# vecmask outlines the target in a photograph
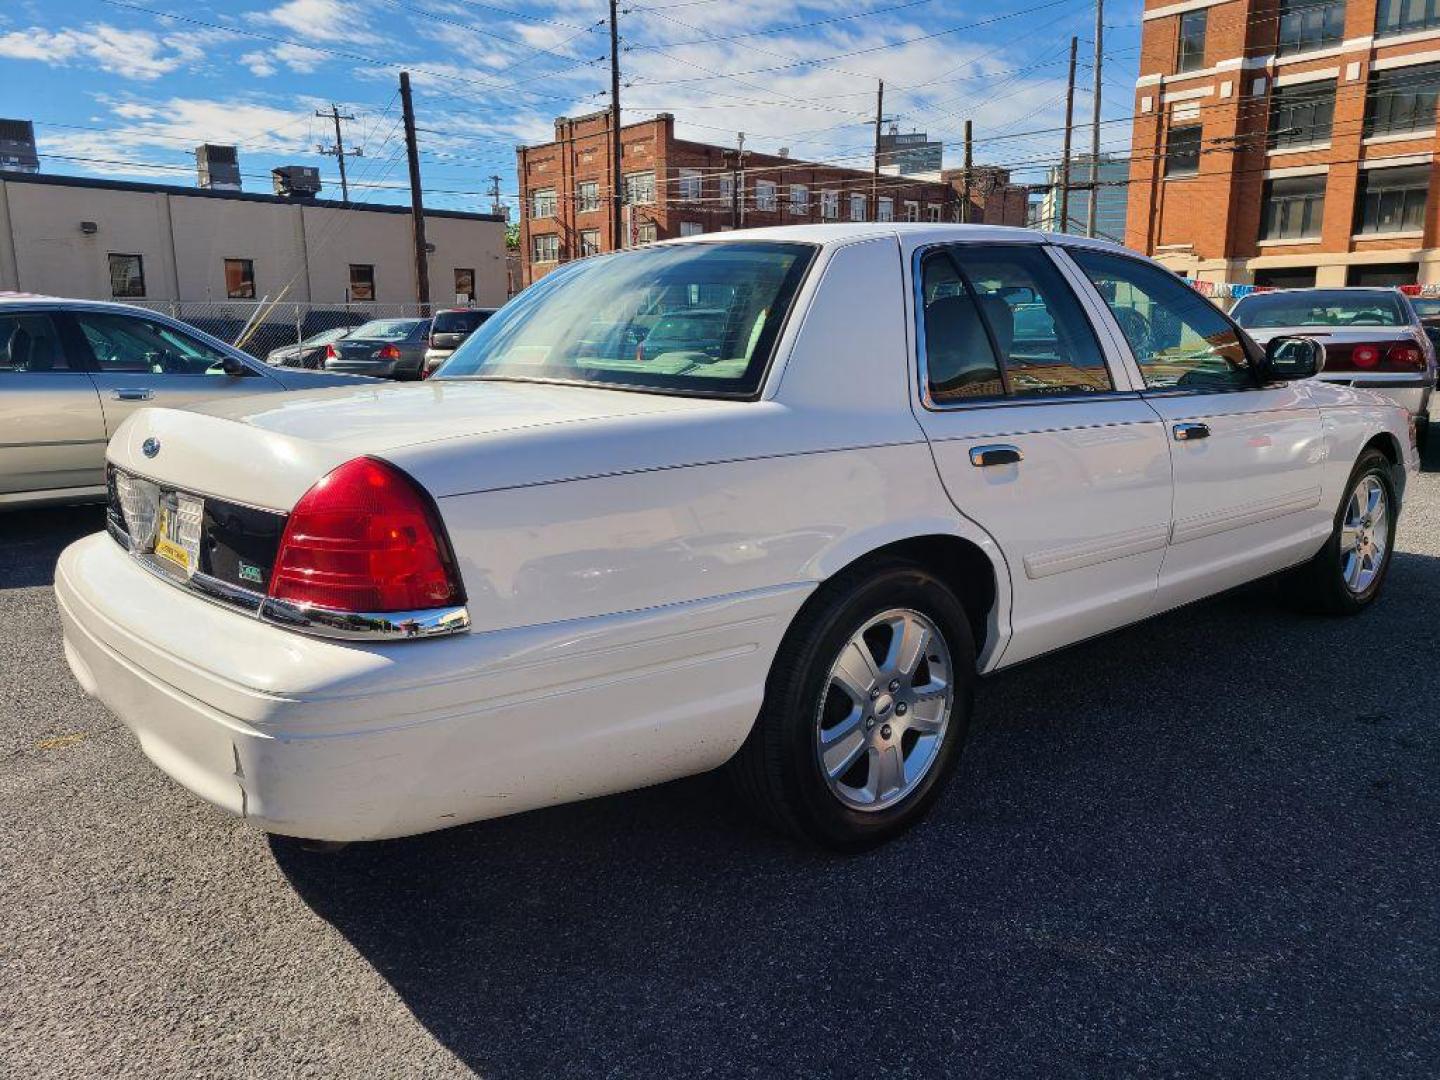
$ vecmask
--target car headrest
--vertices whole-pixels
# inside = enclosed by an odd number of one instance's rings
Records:
[[[8,367],[15,370],[31,370],[32,337],[23,326],[17,324],[11,332],[7,344]]]

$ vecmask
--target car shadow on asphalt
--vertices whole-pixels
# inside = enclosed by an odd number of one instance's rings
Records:
[[[53,585],[55,564],[62,550],[73,541],[105,527],[103,506],[94,505],[0,512],[0,589]]]
[[[750,822],[715,775],[404,840],[356,845],[328,856],[273,838],[273,855],[303,900],[366,957],[431,1034],[483,1076],[897,1075],[1338,1074],[1360,1062],[1378,1075],[1433,1075],[1440,1065],[1433,1009],[1440,991],[1440,882],[1433,853],[1440,838],[1440,743],[1434,722],[1439,648],[1440,558],[1399,553],[1384,601],[1384,641],[1377,609],[1350,621],[1294,616],[1258,585],[986,679],[977,695],[977,720],[956,780],[924,825],[882,850],[847,859],[807,851]]]

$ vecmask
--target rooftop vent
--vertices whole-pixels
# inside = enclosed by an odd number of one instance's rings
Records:
[[[280,196],[297,199],[312,199],[321,191],[322,184],[318,168],[298,165],[288,165],[272,169],[272,177],[274,193]]]
[[[0,170],[39,173],[39,161],[35,140],[33,122],[25,120],[0,119]]]
[[[200,187],[213,190],[240,191],[242,186],[236,146],[230,145],[203,144],[195,150]]]

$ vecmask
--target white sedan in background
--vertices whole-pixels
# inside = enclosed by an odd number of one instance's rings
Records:
[[[774,823],[811,842],[851,851],[891,837],[923,816],[956,768],[978,676],[1281,570],[1292,593],[1310,607],[1346,615],[1371,604],[1384,582],[1406,478],[1418,465],[1406,412],[1367,390],[1306,380],[1324,361],[1314,341],[1278,338],[1262,353],[1223,314],[1165,270],[1116,246],[1069,237],[987,227],[859,224],[757,230],[656,245],[561,266],[490,319],[431,380],[136,413],[111,443],[109,532],[78,541],[61,556],[55,583],[74,675],[129,726],[155,764],[201,796],[269,831],[337,842],[399,836],[659,782],[730,763],[740,790]],[[713,341],[637,351],[657,325],[697,310],[715,327]]]

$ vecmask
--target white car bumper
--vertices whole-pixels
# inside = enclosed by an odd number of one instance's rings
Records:
[[[416,642],[367,645],[305,637],[188,594],[146,572],[103,533],[73,543],[58,561],[55,587],[63,622],[65,654],[78,681],[129,726],[152,762],[195,794],[267,831],[328,840],[362,840],[407,835],[668,780],[719,766],[739,748],[758,711],[770,658],[809,586],[799,585],[597,619]]]
[[[1423,417],[1427,416],[1432,394],[1432,376],[1395,375],[1341,372],[1325,372],[1316,377],[1323,381],[1362,388],[1378,393],[1394,401],[1414,416]]]

